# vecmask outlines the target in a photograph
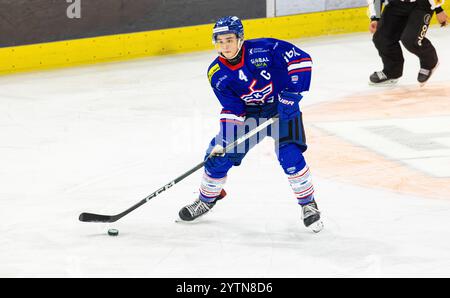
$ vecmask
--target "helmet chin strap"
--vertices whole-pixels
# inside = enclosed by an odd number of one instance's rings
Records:
[[[223,58],[228,60],[232,60],[232,59],[236,58],[240,51],[242,47],[244,40],[240,38],[238,40],[238,50],[237,50],[235,55],[233,57],[229,58],[225,57],[222,53],[223,52],[219,52],[219,55]]]

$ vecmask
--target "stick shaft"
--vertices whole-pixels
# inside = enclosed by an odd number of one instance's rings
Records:
[[[170,182],[166,184],[148,196],[126,210],[118,214],[110,216],[111,215],[104,215],[89,213],[83,213],[79,215],[79,220],[85,222],[114,222],[138,208],[147,202],[186,178],[204,166],[207,160],[213,156],[209,155],[206,159]],[[277,115],[276,117],[271,118],[258,126],[249,132],[239,138],[225,148],[225,153],[231,150],[248,139],[264,129],[278,120]]]

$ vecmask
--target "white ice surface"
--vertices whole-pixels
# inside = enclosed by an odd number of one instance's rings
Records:
[[[266,140],[248,155],[242,166],[231,170],[227,184],[228,197],[217,205],[211,214],[193,224],[174,223],[179,209],[196,198],[201,170],[114,224],[80,223],[77,216],[84,211],[109,214],[119,213],[199,162],[208,143],[218,128],[217,115],[220,108],[206,80],[206,69],[215,55],[213,51],[144,59],[125,62],[0,77],[0,277],[71,276],[228,277],[442,276],[450,278],[450,200],[440,200],[407,196],[382,190],[358,187],[315,176],[316,197],[323,214],[325,230],[316,235],[304,228],[300,220],[300,210],[272,151],[272,141]],[[302,104],[309,105],[332,100],[358,92],[374,92],[367,84],[367,77],[372,71],[380,69],[380,61],[367,33],[343,36],[293,41],[314,57],[315,66],[312,90]],[[441,68],[432,81],[450,81],[449,31],[434,29],[428,33],[441,55]],[[415,84],[418,62],[412,55],[406,54],[406,69],[401,84]],[[119,237],[106,236],[107,228],[120,229]]]

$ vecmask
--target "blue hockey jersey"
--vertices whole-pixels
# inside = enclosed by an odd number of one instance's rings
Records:
[[[223,108],[221,112],[221,122],[233,123],[238,124],[243,122],[249,110],[256,106],[263,109],[267,106],[276,107],[278,103],[278,95],[283,90],[300,93],[309,90],[311,78],[312,63],[311,56],[292,44],[284,41],[271,38],[262,38],[260,39],[246,40],[243,45],[243,50],[241,60],[237,65],[232,65],[225,59],[219,56],[208,68],[208,78],[212,88]]]

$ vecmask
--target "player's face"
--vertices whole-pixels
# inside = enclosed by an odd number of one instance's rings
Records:
[[[226,34],[220,35],[217,37],[216,44],[216,48],[218,51],[222,53],[222,55],[229,59],[235,57],[239,49],[238,44],[238,40],[235,34],[231,33],[230,34]]]

